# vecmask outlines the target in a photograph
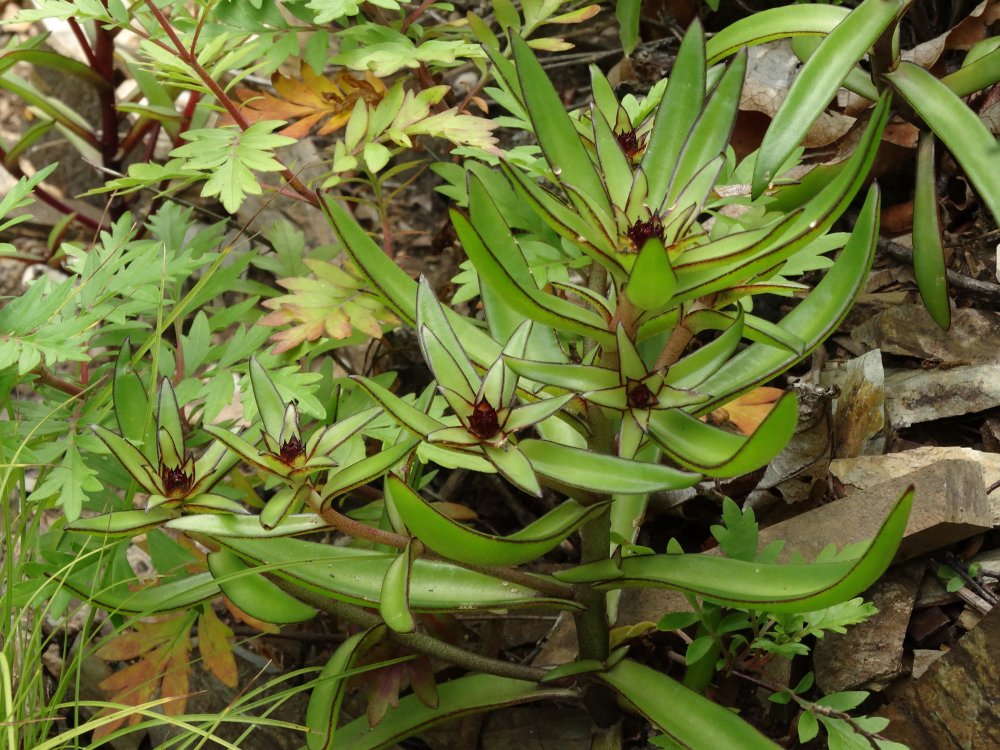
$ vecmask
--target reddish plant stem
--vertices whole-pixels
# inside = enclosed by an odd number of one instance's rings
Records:
[[[66,20],[91,68],[97,70],[97,64],[92,47],[83,30],[75,19],[71,17]]]
[[[143,0],[174,46],[174,51],[182,61],[191,67],[241,130],[246,130],[251,126],[238,107],[219,84],[208,73],[195,56],[187,50],[165,16],[152,0]],[[316,193],[299,180],[286,166],[279,172],[292,188],[314,206],[319,206],[319,199]]]
[[[104,167],[119,171],[118,151],[119,141],[118,128],[119,124],[116,106],[114,63],[114,40],[117,30],[108,30],[101,24],[96,24],[93,68],[109,85],[105,88],[101,88],[98,92],[101,114],[100,148]]]
[[[423,0],[420,5],[409,14],[404,21],[400,29],[401,33],[405,34],[408,28],[422,16],[422,14],[437,0]]]

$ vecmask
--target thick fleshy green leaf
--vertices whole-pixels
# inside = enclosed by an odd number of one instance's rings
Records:
[[[563,237],[572,242],[591,258],[608,265],[613,274],[623,274],[624,270],[615,256],[617,236],[613,238],[608,235],[601,226],[595,227],[543,187],[535,183],[531,177],[518,168],[504,164],[503,169],[521,197],[542,217],[546,224]]]
[[[146,430],[146,422],[149,410],[149,400],[145,387],[137,373],[130,369],[131,348],[127,339],[117,357],[112,391],[116,419],[121,435],[137,444],[143,444]]]
[[[411,278],[390,258],[382,250],[358,224],[356,220],[339,203],[335,195],[324,192],[321,196],[321,206],[334,232],[341,241],[344,251],[364,274],[368,281],[383,300],[403,322],[411,325],[415,325],[417,282]]]
[[[625,658],[608,671],[596,674],[596,678],[610,686],[676,743],[678,747],[705,750],[728,748],[743,750],[779,750],[779,746],[765,737],[731,710],[688,688],[661,672]]]
[[[747,54],[741,51],[732,60],[706,102],[703,110],[696,119],[679,155],[671,177],[665,200],[668,209],[694,177],[727,148],[739,107],[741,93],[747,65]],[[655,200],[655,196],[650,195],[650,201]]]
[[[467,401],[473,402],[480,383],[478,375],[471,380],[464,371],[461,360],[468,361],[463,352],[456,357],[434,332],[425,326],[419,326],[418,331],[418,339],[423,356],[430,368],[436,381],[442,386],[454,392]]]
[[[794,393],[785,393],[751,436],[745,437],[732,434],[711,426],[680,410],[654,411],[650,418],[650,433],[666,454],[683,466],[715,478],[730,478],[744,475],[765,465],[783,449],[794,433],[797,420],[797,407]]]
[[[907,0],[865,0],[831,31],[801,69],[769,126],[757,155],[752,182],[752,196],[760,196],[777,176],[777,171],[799,145],[814,123],[828,107],[847,75],[907,5]]]
[[[306,453],[309,458],[324,456],[332,451],[346,441],[383,412],[380,407],[373,407],[340,420],[335,424],[324,430],[317,430],[309,439],[306,444]]]
[[[248,568],[240,558],[228,549],[222,549],[208,554],[207,559],[210,572],[225,595],[239,608],[257,619],[276,624],[286,624],[306,621],[315,616],[316,610],[291,596],[261,574]]]
[[[270,376],[257,359],[252,357],[249,364],[249,371],[254,398],[266,433],[277,439],[280,435],[286,406]]]
[[[326,596],[367,607],[378,606],[383,579],[396,554],[384,553],[306,541],[290,537],[263,539],[245,539],[221,536],[217,541],[250,562],[272,566],[271,572]],[[422,612],[458,611],[472,609],[539,607],[580,608],[575,603],[542,594],[519,584],[513,584],[448,562],[420,558],[414,561],[411,571],[409,604],[413,611]]]
[[[239,435],[216,425],[205,424],[203,429],[226,446],[249,464],[262,470],[282,477],[287,476],[291,473],[291,467],[276,457],[262,450]]]
[[[732,324],[718,337],[670,366],[665,379],[665,384],[680,388],[696,388],[731,358],[736,351],[743,336],[743,314],[741,308]]]
[[[876,536],[860,557],[835,562],[780,564],[759,563],[701,554],[676,554],[639,555],[625,558],[618,563],[611,558],[554,574],[557,579],[572,583],[593,583],[602,588],[645,587],[668,588],[692,594],[720,604],[783,613],[802,613],[826,608],[850,599],[873,584],[891,564],[903,535],[913,502],[913,487],[900,496]]]
[[[307,707],[305,725],[310,730],[306,737],[307,750],[329,750],[334,747],[335,737],[341,706],[348,687],[348,678],[340,676],[352,669],[360,658],[374,645],[384,638],[385,628],[382,624],[348,637],[333,653],[318,677]]]
[[[689,487],[701,480],[701,474],[684,471],[656,463],[647,463],[605,455],[546,441],[528,439],[520,442],[519,447],[539,474],[554,479],[562,484],[596,492],[618,494],[644,494],[659,491]]]
[[[179,406],[172,386],[168,378],[162,378],[160,386],[157,420],[158,430],[158,437],[161,447],[161,456],[163,456],[162,448],[163,444],[162,436],[165,432],[179,460],[176,464],[172,463],[168,465],[180,465],[183,461],[185,450],[185,444]]]
[[[551,169],[561,183],[575,188],[607,214],[611,215],[612,211],[602,179],[592,162],[578,134],[576,129],[550,79],[526,43],[515,34],[511,40],[520,88],[539,144]]]
[[[573,330],[592,337],[599,336],[606,331],[603,318],[592,311],[550,294],[540,291],[520,247],[514,237],[508,224],[486,191],[485,185],[477,177],[469,177],[470,220],[456,212],[452,212],[453,224],[467,254],[476,266],[482,282],[506,293],[506,301],[513,306],[535,311],[543,317],[529,317],[557,329]]]
[[[615,15],[619,25],[619,34],[624,54],[629,57],[638,45],[640,18],[641,0],[617,0],[615,7]]]
[[[408,695],[400,699],[399,706],[391,711],[374,727],[370,727],[367,718],[363,716],[340,728],[336,734],[331,750],[380,750],[389,748],[441,722],[468,715],[539,700],[573,699],[577,697],[575,691],[515,679],[483,674],[475,674],[438,684],[439,705],[433,709],[423,704],[416,695]]]
[[[154,509],[149,511],[139,510],[119,511],[91,517],[78,519],[65,527],[67,531],[86,533],[99,536],[118,537],[131,537],[141,534],[158,527],[173,518],[178,513],[174,510],[162,509]]]
[[[395,507],[412,534],[432,550],[443,556],[465,563],[484,565],[519,565],[539,558],[555,547],[588,520],[604,510],[602,505],[583,506],[571,500],[564,502],[552,511],[507,537],[486,534],[457,522],[438,510],[400,480],[389,476],[386,485],[386,497]]]
[[[236,537],[252,539],[313,533],[330,528],[328,524],[318,515],[310,513],[287,516],[278,526],[271,529],[264,529],[256,517],[247,515],[190,515],[168,520],[164,525],[168,528],[188,534],[201,534],[212,537]]]
[[[964,97],[983,90],[1000,81],[1000,49],[995,48],[1000,42],[995,36],[982,43],[994,45],[991,51],[984,51],[982,56],[973,58],[972,50],[966,57],[960,69],[942,78],[941,82],[957,96]]]
[[[667,89],[657,110],[653,126],[640,166],[648,181],[647,202],[654,207],[662,204],[679,155],[695,121],[701,113],[706,94],[706,70],[704,33],[700,21],[694,19],[683,39],[667,85]]]
[[[623,151],[613,129],[613,123],[609,123],[596,108],[591,108],[591,117],[599,166],[613,206],[625,206],[633,181],[633,170],[629,159]]]
[[[395,632],[408,633],[415,629],[415,621],[409,607],[409,589],[410,573],[413,557],[413,546],[412,541],[391,561],[383,579],[379,604],[379,612],[386,625]]]
[[[443,428],[445,425],[402,399],[374,381],[360,376],[354,376],[354,380],[360,385],[403,427],[415,435],[425,437],[436,430]]]
[[[935,179],[934,133],[925,132],[920,135],[917,154],[912,228],[914,273],[916,282],[926,309],[938,326],[944,330],[950,328],[951,312],[948,291],[947,274],[941,237]]]
[[[158,481],[158,474],[152,470],[147,472],[144,467],[149,467],[149,463],[145,456],[132,444],[115,433],[100,425],[92,425],[92,429],[95,433],[108,447],[122,465],[149,494],[163,494],[164,490]]]
[[[981,119],[939,80],[929,72],[912,63],[903,62],[887,76],[893,87],[944,143],[961,166],[994,217],[1000,219],[1000,144]]]
[[[713,64],[744,48],[787,37],[805,35],[828,35],[850,12],[847,8],[824,4],[801,4],[784,6],[756,12],[731,24],[712,36],[706,46],[708,64]]]
[[[259,522],[264,529],[270,530],[276,528],[292,512],[300,509],[313,489],[307,484],[303,484],[296,488],[288,487],[280,489],[266,503],[259,515]]]
[[[552,416],[562,409],[574,398],[576,394],[563,394],[563,395],[546,398],[530,403],[515,407],[511,412],[504,424],[504,429],[511,432],[517,432],[527,428]]]
[[[488,244],[478,230],[460,213],[452,211],[452,222],[466,252],[483,278],[505,297],[508,304],[530,319],[556,329],[588,336],[602,343],[610,343],[613,339],[602,318],[592,311],[555,296],[544,293],[538,289],[524,259],[509,230],[502,222],[480,227],[483,232],[488,232],[492,241]],[[476,180],[470,180],[470,196],[475,188]]]
[[[150,615],[186,609],[200,602],[218,595],[221,591],[210,573],[201,573],[157,585],[147,586],[136,591],[130,590],[129,584],[137,581],[122,582],[109,587],[95,589],[93,565],[60,578],[63,584],[82,597],[111,613]]]
[[[325,505],[336,497],[377,479],[406,458],[419,444],[419,439],[411,438],[338,470],[330,480],[323,486],[322,497]]]
[[[511,358],[506,360],[509,367],[520,376],[539,383],[555,386],[578,393],[615,387],[621,384],[619,371],[593,366],[568,363],[539,362],[531,360]]]
[[[186,512],[217,514],[247,514],[246,509],[237,501],[222,495],[214,493],[198,493],[185,498],[183,502],[183,507]],[[153,507],[153,497],[150,497],[149,507]]]
[[[657,238],[653,237],[646,242],[636,258],[623,293],[641,310],[650,310],[659,308],[672,298],[677,282],[677,278],[662,242]]]
[[[809,354],[838,327],[845,318],[867,278],[874,256],[877,241],[880,204],[878,189],[873,185],[859,214],[854,231],[835,263],[809,296],[781,320],[780,325],[806,342],[803,355]],[[800,360],[799,356],[767,345],[754,344],[735,355],[699,386],[699,390],[713,395],[711,400],[698,408],[704,413],[769,380],[783,372]]]
[[[192,486],[190,494],[201,492],[206,492],[225,476],[239,461],[239,455],[231,450],[222,441],[213,441],[194,463],[195,482]]]
[[[745,315],[743,334],[745,338],[755,342],[760,342],[773,347],[785,350],[801,357],[805,350],[805,342],[795,334],[768,320],[752,315]],[[731,326],[739,313],[727,311],[702,309],[695,311],[685,319],[685,324],[696,333],[706,330],[721,330]]]
[[[488,460],[497,468],[498,472],[519,488],[528,493],[540,497],[542,493],[532,465],[520,450],[519,446],[508,442],[501,447],[483,444],[482,448]]]
[[[480,378],[451,327],[441,305],[426,279],[422,277],[419,283],[417,295],[417,318],[416,325],[423,354],[439,383],[471,398],[479,386]],[[436,341],[426,341],[422,332],[426,329],[432,333]],[[463,382],[466,387],[461,389]]]

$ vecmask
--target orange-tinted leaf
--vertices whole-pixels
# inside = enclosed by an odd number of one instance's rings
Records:
[[[123,702],[121,697],[127,695],[141,687],[157,681],[164,661],[169,652],[162,647],[152,651],[144,658],[115,672],[99,683],[98,687],[105,691],[114,693],[116,702]]]
[[[771,411],[784,391],[780,389],[771,387],[759,387],[724,405],[724,409],[728,417],[728,421],[737,427],[746,435],[752,434]]]
[[[479,517],[477,513],[467,506],[456,503],[440,501],[430,504],[443,514],[455,521],[465,522],[474,520]]]
[[[228,610],[235,618],[248,625],[262,632],[269,633],[276,633],[280,632],[280,627],[271,623],[267,623],[257,619],[242,610],[232,603],[228,598],[224,597],[223,600]]]
[[[163,677],[160,689],[160,696],[164,698],[172,697],[177,699],[164,704],[162,708],[165,715],[176,716],[183,714],[186,709],[187,695],[189,691],[189,681],[191,666],[189,655],[189,642],[186,632],[183,637],[177,639],[172,646],[165,664]]]
[[[95,653],[98,657],[107,661],[123,661],[136,658],[145,653],[155,649],[185,632],[189,626],[184,612],[153,622],[138,622],[134,630],[116,635]]]
[[[238,674],[230,640],[233,635],[232,631],[215,613],[210,605],[206,605],[199,620],[198,637],[199,651],[207,669],[211,671],[221,683],[231,688],[236,688],[238,681]]]
[[[303,64],[300,69],[301,79],[288,78],[276,72],[272,77],[272,84],[278,95],[246,89],[238,89],[237,93],[243,104],[243,115],[252,122],[263,120],[284,120],[293,123],[278,132],[289,137],[300,138],[307,136],[314,127],[325,121],[317,131],[319,135],[326,135],[344,126],[358,100],[363,100],[369,105],[375,105],[385,96],[386,88],[382,81],[368,72],[362,80],[342,71],[332,78],[316,74],[309,65]]]

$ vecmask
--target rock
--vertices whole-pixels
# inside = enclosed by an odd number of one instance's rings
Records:
[[[913,653],[913,662],[911,672],[913,678],[918,679],[928,670],[933,663],[947,652],[936,649],[915,649]]]
[[[785,552],[798,551],[810,560],[831,541],[840,546],[869,539],[875,535],[899,494],[912,484],[916,489],[914,504],[897,560],[909,559],[926,552],[935,550],[992,528],[993,522],[979,463],[971,461],[945,460],[873,485],[867,489],[762,530],[760,536],[761,546],[781,538],[786,540]],[[879,461],[887,456],[834,461],[842,467],[856,461],[864,461],[872,468],[869,477],[876,475]]]
[[[817,640],[813,652],[816,683],[826,693],[861,688],[880,690],[903,672],[903,645],[924,568],[922,561],[915,561],[891,570],[863,596],[878,608],[878,613],[867,621],[852,627],[844,634],[830,633]]]
[[[917,644],[923,644],[932,636],[939,632],[951,622],[940,606],[931,606],[914,615],[909,626],[909,635]],[[919,595],[917,601],[919,602]]]
[[[885,446],[885,381],[880,351],[876,349],[846,363],[840,371],[841,376],[838,380],[841,393],[834,406],[833,431],[833,452],[835,458],[846,458],[870,454],[882,454]]]
[[[947,369],[925,370],[899,370],[887,372],[885,378],[886,412],[891,426],[896,429],[948,417],[985,411],[1000,405],[1000,364],[987,364]]]
[[[1000,607],[983,618],[980,625],[960,639],[953,648],[934,662],[919,679],[911,678],[892,690],[890,702],[878,712],[892,722],[880,733],[889,739],[906,744],[912,750],[995,750],[1000,747],[1000,662],[995,656],[996,645],[1000,640]]]
[[[935,324],[921,304],[902,304],[888,308],[852,330],[851,337],[867,349],[878,347],[887,353],[915,357],[923,360],[936,361],[949,365],[966,364],[1000,363],[1000,313],[969,308],[952,309],[951,328],[944,332]]]
[[[992,454],[961,447],[939,447],[930,446],[881,456],[869,456],[846,460],[836,460],[830,463],[830,473],[846,487],[859,490],[871,489],[879,484],[944,460],[952,459],[973,461],[979,464],[985,485],[989,486],[1000,479],[1000,455]],[[990,496],[992,525],[1000,525],[1000,493]]]

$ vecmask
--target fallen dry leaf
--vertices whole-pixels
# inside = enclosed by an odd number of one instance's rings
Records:
[[[272,84],[278,95],[242,88],[236,91],[243,104],[242,110],[245,117],[252,122],[263,120],[283,120],[292,123],[278,133],[295,138],[303,138],[322,121],[327,120],[317,131],[317,135],[326,135],[346,125],[357,101],[362,100],[371,105],[377,104],[388,91],[382,81],[367,71],[363,80],[342,71],[331,78],[316,74],[309,65],[301,64],[301,80],[286,77],[276,72],[272,77]]]

